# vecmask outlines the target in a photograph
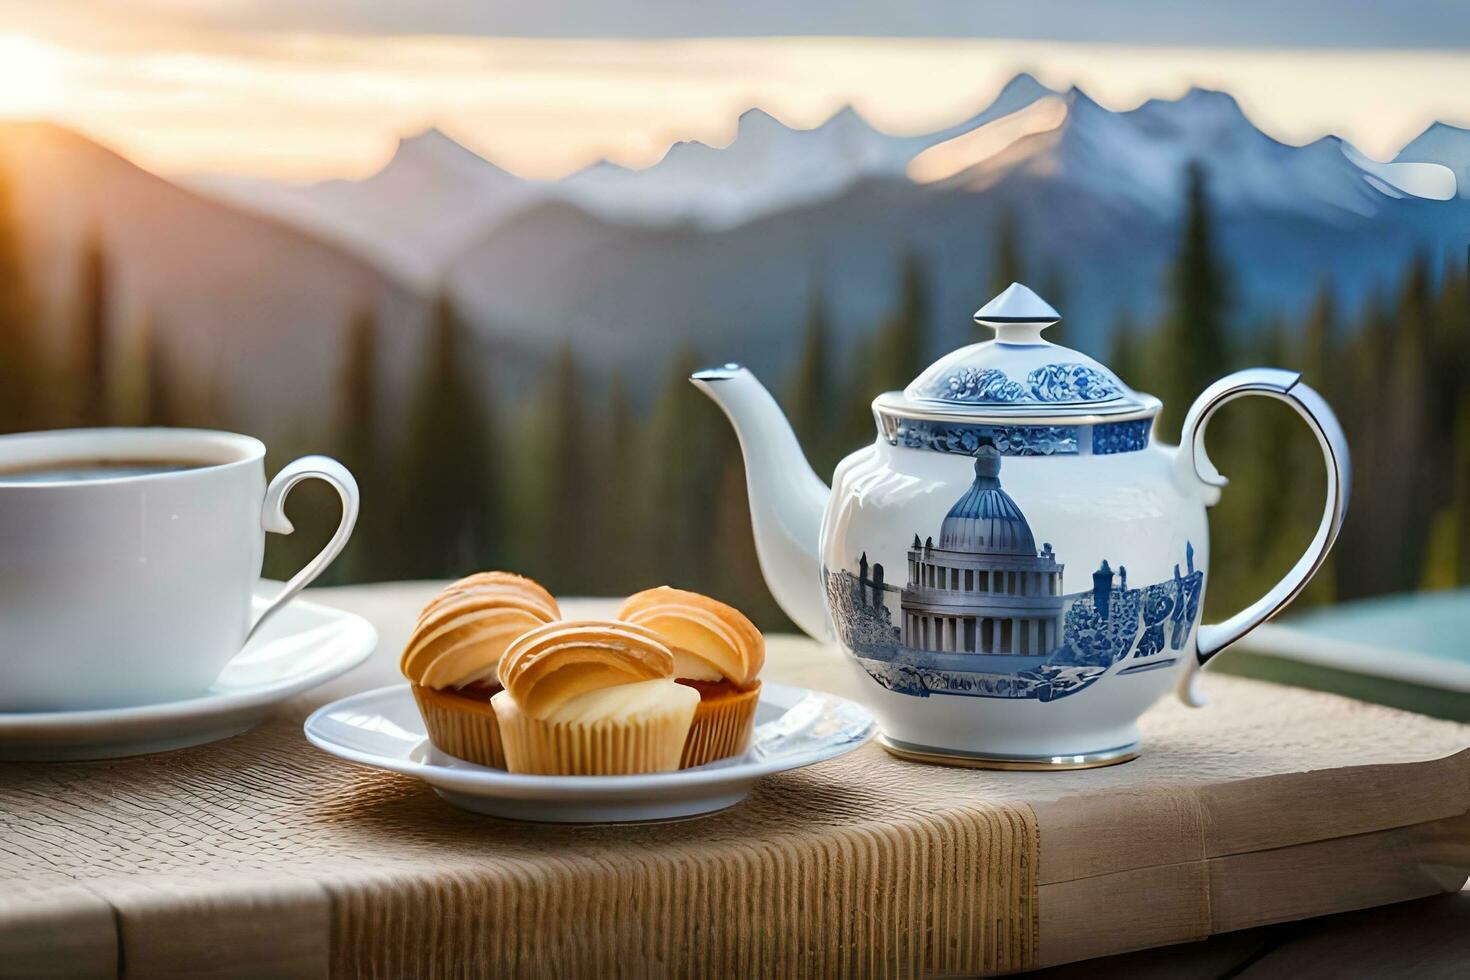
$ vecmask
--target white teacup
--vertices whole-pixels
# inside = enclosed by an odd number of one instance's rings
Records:
[[[346,544],[356,520],[360,500],[355,480],[344,466],[324,456],[307,456],[286,465],[266,487],[263,443],[248,436],[202,430],[117,428],[33,433],[0,437],[0,712],[71,710],[145,704],[189,697],[203,692],[261,624],[322,572]],[[323,550],[294,577],[259,618],[252,618],[252,589],[261,574],[265,531],[287,534],[294,530],[283,510],[285,497],[298,481],[322,478],[336,488],[344,505],[338,530]]]

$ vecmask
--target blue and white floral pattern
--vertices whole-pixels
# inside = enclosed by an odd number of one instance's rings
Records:
[[[1139,451],[1147,449],[1152,421],[1148,419],[1098,424],[1093,426],[1001,425],[909,419],[900,418],[897,423],[894,442],[905,447],[962,455],[974,455],[981,446],[992,446],[1003,456],[1053,456],[1076,455],[1084,451],[1087,430],[1091,428],[1090,445],[1093,455],[1106,455]]]
[[[1044,365],[1031,371],[1024,383],[1013,380],[1004,372],[995,368],[963,367],[930,390],[919,392],[920,396],[967,404],[1091,404],[1112,399],[1123,393],[1115,381],[1099,370],[1081,363],[1057,363]]]
[[[1092,454],[1097,455],[1106,455],[1139,451],[1147,448],[1153,419],[1138,419],[1121,422],[1099,424],[1092,427]]]
[[[1121,394],[1121,389],[1108,377],[1094,368],[1078,363],[1050,364],[1033,370],[1028,376],[1028,385],[1033,396],[1037,401],[1051,403],[1068,403],[1075,402],[1090,403],[1108,400]]]
[[[966,367],[946,379],[945,386],[935,393],[941,398],[953,401],[976,404],[993,403],[1018,403],[1028,400],[1028,391],[1024,386],[1012,380],[1001,370],[990,368],[979,369]]]
[[[899,441],[907,448],[918,448],[954,454],[973,455],[982,446],[991,445],[1001,454],[1007,456],[1036,456],[1075,455],[1078,451],[1078,429],[1074,426],[1006,426],[960,423],[948,423],[905,419],[900,422],[897,432]]]

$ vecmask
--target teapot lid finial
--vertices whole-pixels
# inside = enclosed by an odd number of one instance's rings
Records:
[[[974,321],[996,329],[996,341],[1007,344],[1027,344],[1044,343],[1040,336],[1041,330],[1059,321],[1062,317],[1053,307],[1024,284],[1015,282],[975,312]]]

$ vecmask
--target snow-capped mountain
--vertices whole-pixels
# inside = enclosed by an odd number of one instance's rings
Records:
[[[557,193],[506,220],[456,260],[448,276],[456,292],[497,331],[514,331],[553,343],[571,340],[603,362],[636,374],[647,351],[673,337],[777,369],[791,362],[805,305],[821,290],[839,335],[864,333],[898,303],[898,272],[907,255],[919,254],[930,278],[936,351],[969,339],[967,311],[977,305],[1002,222],[1015,227],[1028,275],[1063,285],[1066,296],[1048,296],[1065,312],[1069,341],[1101,352],[1121,312],[1146,321],[1159,314],[1168,262],[1175,253],[1187,165],[1197,160],[1205,170],[1221,253],[1229,263],[1235,316],[1243,325],[1302,311],[1325,282],[1349,310],[1375,290],[1390,289],[1412,254],[1464,254],[1460,203],[1447,200],[1453,175],[1429,162],[1378,164],[1333,136],[1295,147],[1258,131],[1229,94],[1196,89],[1174,100],[1152,100],[1126,112],[1106,109],[1076,89],[1057,93],[1024,76],[1006,88],[997,104],[965,123],[925,137],[884,138],[847,113],[814,130],[790,130],[764,114],[747,116],[729,148],[683,145],[647,172],[622,171],[612,202]],[[710,223],[703,199],[717,198],[719,221]],[[803,169],[802,146],[824,164]]]
[[[368,179],[296,184],[251,177],[206,175],[184,181],[196,190],[261,212],[345,246],[377,262],[406,281],[425,286],[436,280],[455,256],[512,215],[545,199],[565,200],[601,218],[622,224],[659,227],[688,225],[712,231],[727,229],[781,210],[833,197],[864,178],[900,176],[916,153],[1019,110],[1051,91],[1024,72],[1011,80],[984,111],[957,124],[915,136],[890,136],[872,126],[849,106],[812,129],[792,129],[758,108],[741,115],[734,140],[722,148],[690,140],[674,144],[658,163],[638,170],[603,161],[555,182],[530,181],[506,172],[436,128],[402,140],[390,162]]]
[[[778,211],[836,196],[863,178],[900,176],[917,153],[1019,110],[1051,91],[1024,72],[1011,80],[987,109],[968,120],[936,131],[912,136],[892,136],[873,127],[853,108],[847,106],[813,129],[792,129],[758,107],[741,115],[734,140],[722,148],[691,140],[674,144],[659,162],[639,171],[603,162],[573,174],[556,185],[553,193],[607,220],[640,225],[691,225],[710,230],[726,230]]]
[[[1378,163],[1331,135],[1297,147],[1261,133],[1229,94],[1200,89],[1115,112],[1075,88],[1060,92],[1020,74],[982,112],[952,126],[917,135],[887,135],[847,108],[811,129],[794,129],[759,109],[744,113],[728,146],[679,142],[657,163],[638,171],[602,163],[555,182],[528,181],[505,172],[436,130],[404,140],[387,166],[366,180],[283,187],[262,182],[200,185],[339,243],[426,290],[447,282],[486,332],[534,347],[569,340],[613,360],[681,336],[705,350],[751,358],[752,344],[781,364],[813,290],[823,290],[842,329],[867,330],[897,302],[897,269],[906,255],[920,254],[932,277],[936,335],[976,302],[1003,221],[1016,227],[1027,268],[1065,284],[1062,306],[1073,342],[1101,345],[1121,311],[1146,319],[1156,314],[1183,207],[1184,173],[1195,160],[1205,169],[1223,255],[1229,260],[1239,321],[1301,310],[1325,281],[1348,309],[1373,290],[1390,289],[1409,255],[1463,255],[1467,204],[1450,198],[1470,162],[1470,132],[1434,126],[1390,163]],[[962,315],[946,340],[962,341],[968,328]],[[648,369],[647,358],[635,353],[630,374]]]
[[[1178,212],[1186,165],[1196,160],[1209,172],[1211,201],[1223,211],[1257,210],[1300,215],[1327,222],[1374,215],[1387,202],[1409,196],[1443,199],[1453,196],[1453,182],[1441,167],[1419,164],[1374,162],[1337,137],[1325,137],[1300,148],[1276,141],[1255,127],[1228,93],[1194,88],[1179,100],[1151,100],[1129,111],[1107,110],[1075,87],[1066,93],[1047,93],[1011,115],[995,120],[954,140],[973,147],[974,160],[951,178],[956,186],[982,191],[1012,173],[1068,184],[1164,218]],[[943,154],[950,148],[943,144],[932,147],[915,164]],[[986,130],[1005,130],[1015,138],[989,137]],[[964,146],[951,155],[962,162]]]
[[[913,152],[914,139],[888,137],[871,126],[850,106],[811,130],[793,130],[759,108],[741,115],[735,138],[727,147],[717,147],[694,141],[675,143],[658,163],[644,170],[631,170],[604,162],[579,172],[562,181],[557,194],[604,218],[630,223],[660,225],[691,223],[712,230],[734,227],[759,216],[834,194],[863,176],[900,172]]]
[[[200,177],[188,182],[196,189],[239,205],[252,207],[342,245],[377,262],[408,283],[427,286],[436,281],[451,259],[509,214],[541,198],[543,189],[492,164],[439,130],[433,129],[401,140],[392,158],[381,170],[365,180],[333,180],[308,184],[289,184],[260,179],[229,177]]]
[[[1470,198],[1470,129],[1461,128],[1437,121],[1408,144],[1395,158],[1395,162],[1437,164],[1450,169],[1456,178],[1458,195],[1463,198]]]
[[[372,258],[410,283],[431,284],[464,251],[510,217],[546,200],[562,200],[615,225],[726,231],[776,213],[834,198],[866,179],[944,180],[979,193],[1012,174],[1071,185],[1119,207],[1139,207],[1164,220],[1178,211],[1185,164],[1197,159],[1211,172],[1213,201],[1224,210],[1280,212],[1331,223],[1373,215],[1390,202],[1407,197],[1442,201],[1454,196],[1456,173],[1464,193],[1470,194],[1470,133],[1450,126],[1434,126],[1389,164],[1376,162],[1334,136],[1302,146],[1286,145],[1260,132],[1227,93],[1194,88],[1177,100],[1154,99],[1128,111],[1110,111],[1076,88],[1058,93],[1024,72],[1011,80],[983,112],[952,126],[920,135],[893,136],[876,129],[849,106],[812,129],[793,129],[758,108],[743,113],[729,145],[676,142],[659,162],[637,171],[603,161],[552,183],[524,180],[497,167],[436,129],[405,139],[385,168],[367,179],[290,185],[255,179],[203,178],[191,182],[199,189],[296,225]]]

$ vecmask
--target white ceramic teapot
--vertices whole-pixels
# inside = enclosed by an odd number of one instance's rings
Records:
[[[1345,517],[1349,483],[1348,449],[1333,411],[1292,371],[1253,368],[1227,376],[1205,390],[1188,412],[1179,447],[1157,442],[1151,431],[1160,400],[1135,392],[1094,359],[1044,340],[1041,331],[1061,317],[1024,285],[1014,284],[974,315],[996,337],[952,352],[926,370],[903,391],[880,394],[873,402],[878,438],[837,465],[831,490],[814,474],[776,402],[751,373],[735,364],[699,372],[691,380],[721,406],[737,430],[745,461],[756,543],[763,573],[780,606],[811,637],[839,642],[860,671],[866,702],[880,721],[884,746],[901,757],[997,768],[1078,768],[1126,761],[1140,751],[1136,718],[1172,685],[1197,706],[1191,682],[1200,665],[1291,602],[1321,565]],[[1219,625],[1197,625],[1209,573],[1207,514],[1225,482],[1207,457],[1202,436],[1212,414],[1226,402],[1255,393],[1292,404],[1316,435],[1328,466],[1324,516],[1307,552],[1267,595]]]

